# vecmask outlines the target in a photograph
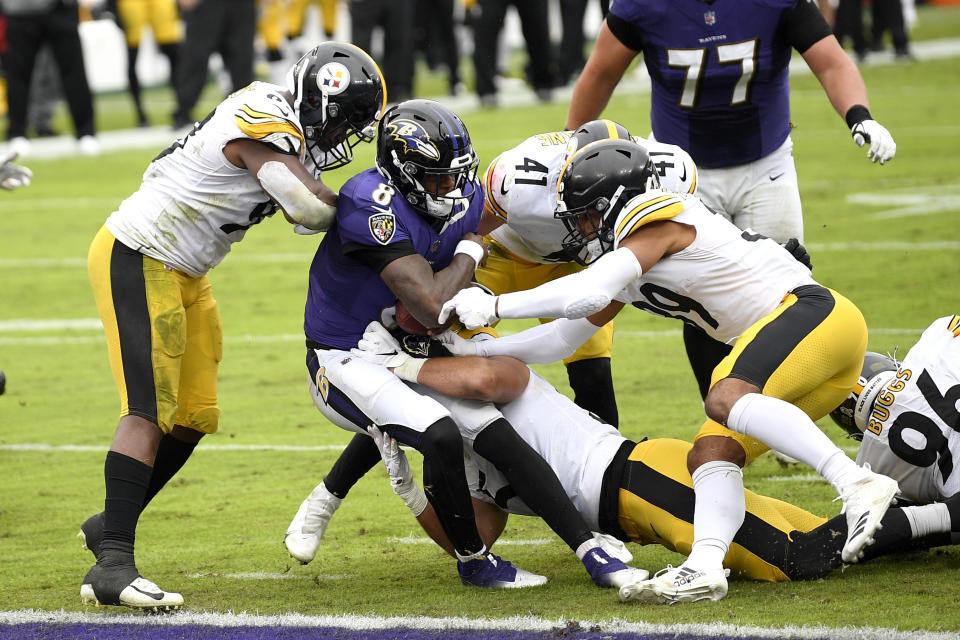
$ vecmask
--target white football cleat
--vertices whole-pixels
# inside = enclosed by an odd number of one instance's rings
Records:
[[[727,583],[728,569],[719,568],[704,570],[698,570],[684,566],[676,567],[669,566],[661,570],[651,579],[624,585],[619,590],[619,598],[621,602],[636,600],[651,603],[673,604],[703,600],[719,601],[726,596],[728,588]]]
[[[302,502],[285,535],[284,544],[290,555],[302,564],[307,564],[313,560],[326,529],[333,514],[343,501],[328,491],[323,482],[317,485],[306,499]]]
[[[873,543],[873,534],[880,526],[881,519],[893,501],[899,488],[897,482],[891,478],[877,473],[870,472],[869,476],[842,488],[839,495],[844,505],[841,513],[845,513],[848,528],[847,539],[840,554],[844,563],[856,563],[862,556],[864,547]]]
[[[80,589],[83,604],[121,606],[157,612],[177,610],[182,607],[184,601],[181,594],[162,590],[155,584],[139,575],[135,567],[122,567],[108,568],[96,564],[87,574]]]

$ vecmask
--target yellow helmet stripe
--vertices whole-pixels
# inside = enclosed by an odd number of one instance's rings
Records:
[[[601,121],[605,124],[608,134],[608,138],[613,139],[618,139],[619,137],[617,133],[616,125],[613,121],[605,119]]]

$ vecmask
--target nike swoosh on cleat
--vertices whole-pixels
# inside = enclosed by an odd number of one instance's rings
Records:
[[[131,584],[129,587],[140,593],[156,600],[162,600],[166,594],[162,593],[153,593],[144,591],[135,586]]]

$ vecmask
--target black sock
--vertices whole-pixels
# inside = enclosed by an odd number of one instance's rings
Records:
[[[152,473],[151,467],[131,457],[112,451],[108,451],[104,466],[104,473],[106,489],[103,541],[101,545],[101,551],[117,550],[132,553],[137,523]]]
[[[463,444],[458,428],[451,418],[445,417],[428,427],[420,437],[420,450],[423,455],[423,489],[429,501],[434,508],[443,529],[458,554],[465,556],[479,552],[485,547],[476,527],[475,517],[463,466]]]
[[[323,481],[328,491],[340,499],[345,498],[350,489],[371,469],[381,462],[381,455],[371,436],[360,434],[356,434],[341,454]]]
[[[705,398],[710,387],[712,373],[721,360],[729,354],[732,349],[730,345],[725,344],[711,338],[708,334],[698,327],[684,323],[683,336],[686,352],[700,391],[701,398]]]
[[[575,551],[584,542],[592,538],[592,533],[581,514],[574,507],[555,473],[538,453],[520,437],[506,419],[500,418],[482,430],[474,441],[474,450],[495,465],[506,477],[511,486],[522,500],[550,526],[553,531]]]
[[[862,561],[893,553],[924,549],[951,544],[949,532],[930,534],[913,539],[913,533],[909,520],[900,508],[889,508],[881,521],[881,527],[873,534],[874,542],[863,549]]]
[[[618,428],[619,418],[612,378],[610,358],[592,358],[573,362],[567,364],[568,382],[575,395],[574,402],[582,408],[592,413],[605,422]]]
[[[960,492],[948,498],[944,503],[946,505],[951,521],[951,531],[955,533],[960,533]]]
[[[143,509],[163,487],[182,467],[195,449],[197,443],[185,442],[176,438],[170,434],[164,434],[160,441],[155,459],[150,482],[142,505]]]

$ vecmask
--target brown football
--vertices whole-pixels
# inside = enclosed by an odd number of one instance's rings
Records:
[[[398,299],[395,306],[395,318],[399,327],[408,333],[418,335],[424,336],[428,335],[428,329],[414,317],[406,307],[402,301]]]

